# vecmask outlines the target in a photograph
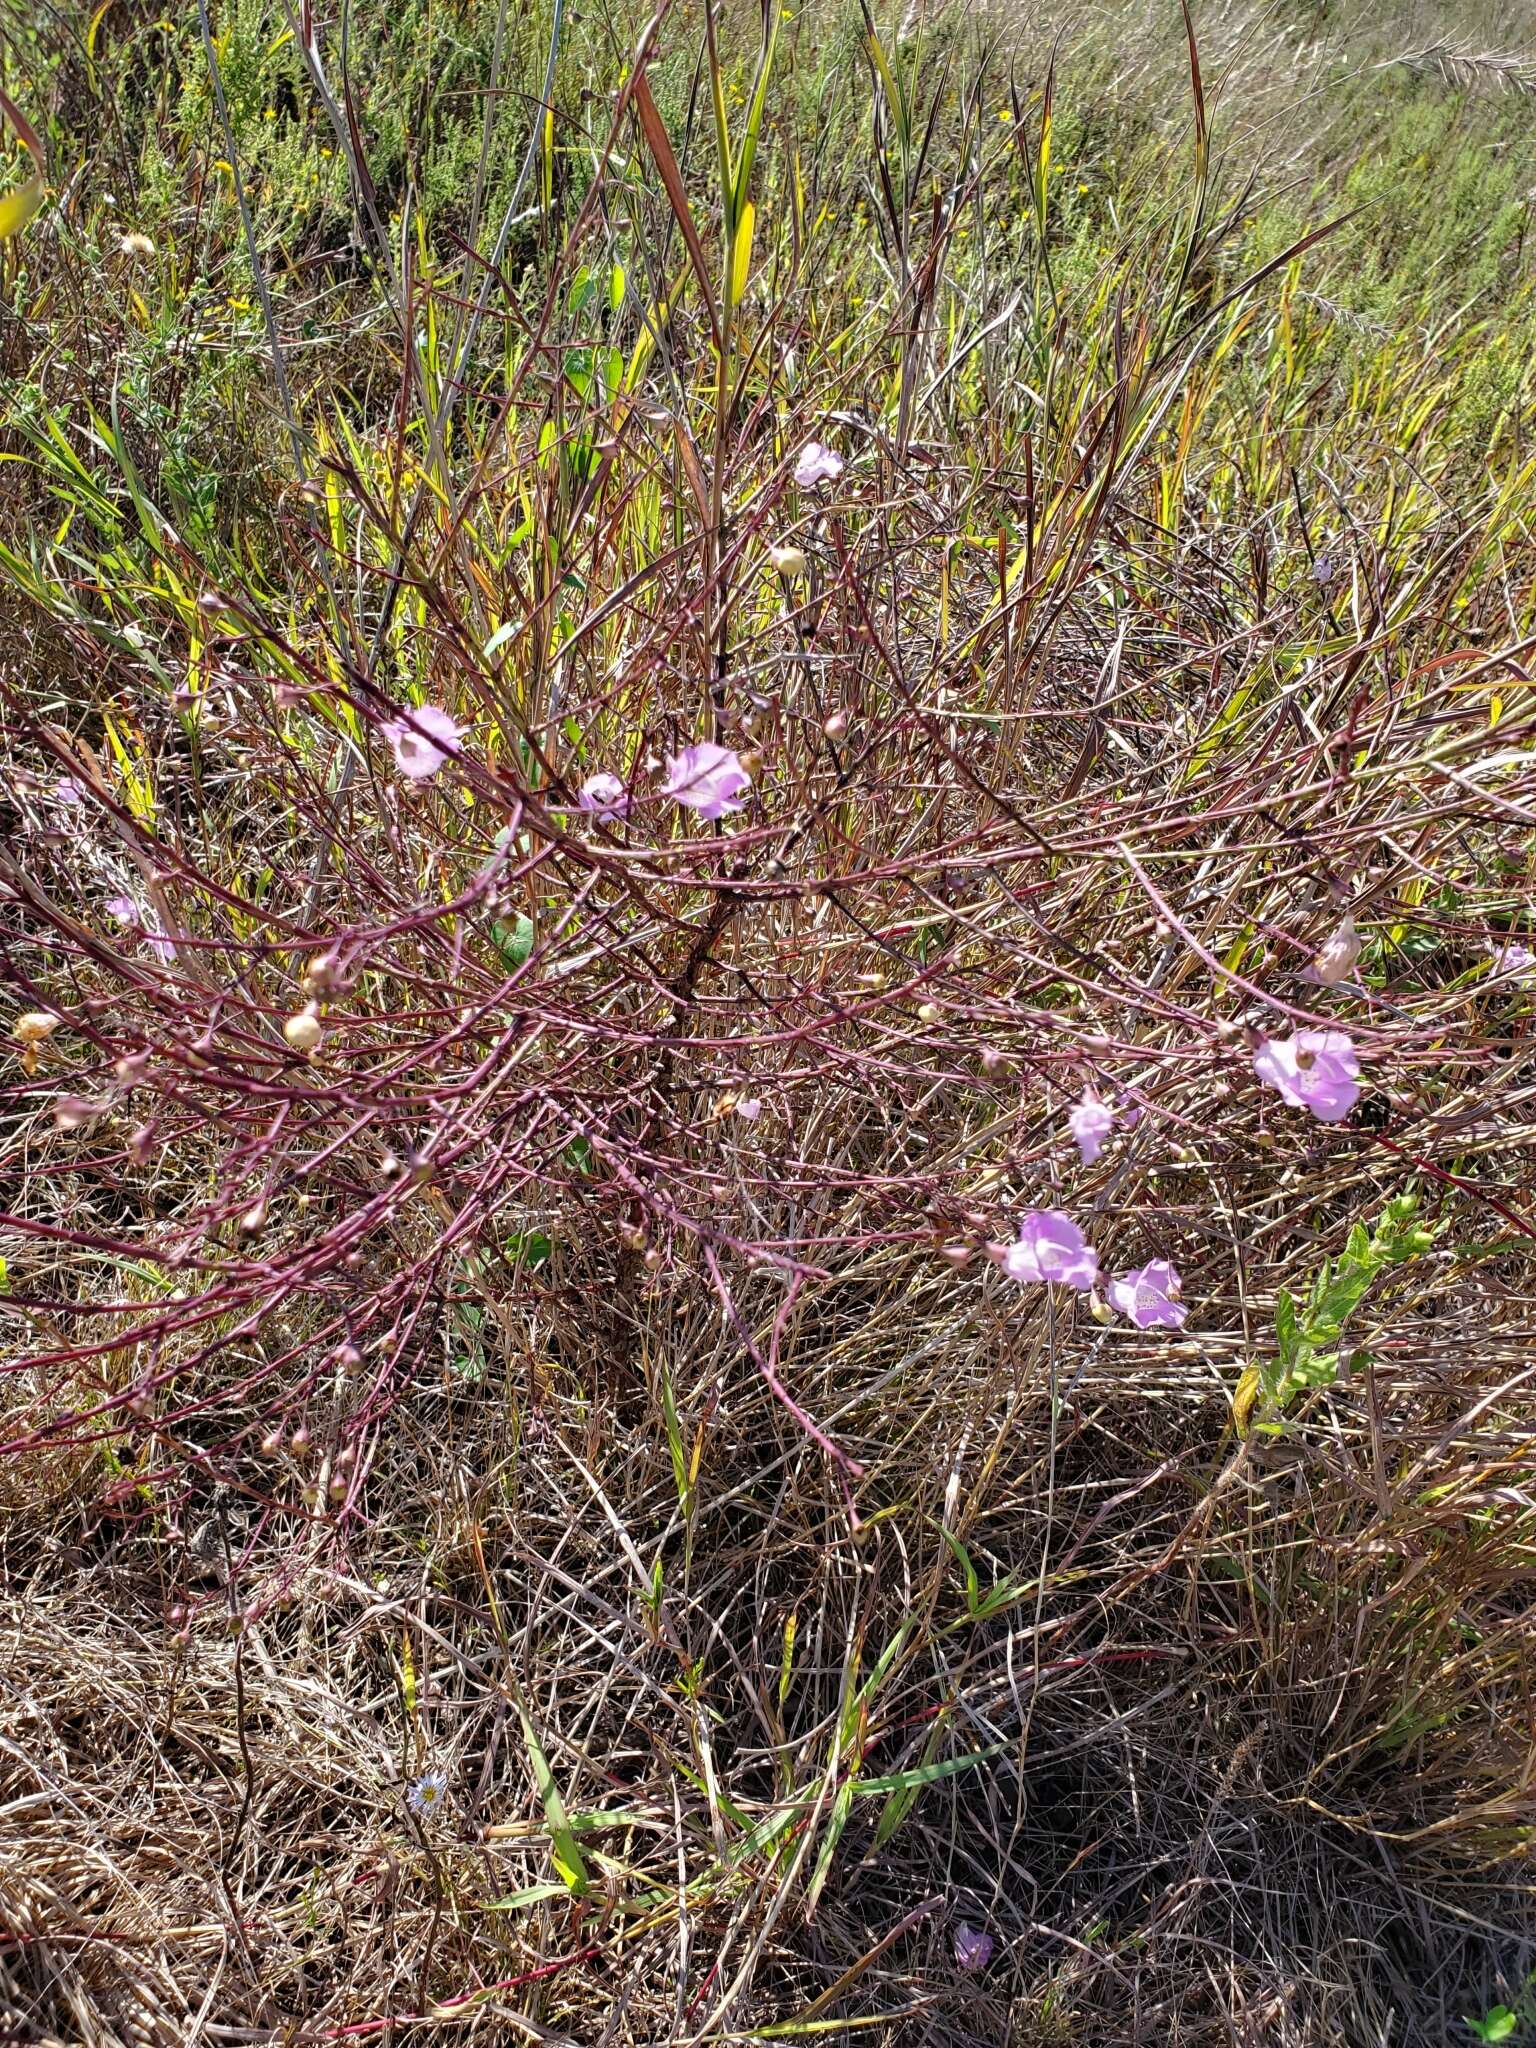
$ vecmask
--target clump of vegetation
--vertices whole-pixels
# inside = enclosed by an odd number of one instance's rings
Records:
[[[424,2022],[547,2041],[1408,2041],[1522,2026],[1531,1954],[1529,1713],[1532,869],[1529,124],[1519,64],[1363,21],[1117,8],[1045,40],[977,11],[665,5],[649,20],[481,4],[311,17],[245,0],[173,21],[122,0],[79,25],[28,16],[6,41],[0,111],[21,148],[0,219],[6,1053],[0,1473],[8,1670],[0,1679],[0,2011],[21,2040],[384,2040]]]

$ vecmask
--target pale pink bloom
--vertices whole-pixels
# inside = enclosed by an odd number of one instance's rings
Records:
[[[1532,970],[1536,968],[1536,953],[1521,943],[1511,941],[1496,950],[1492,957],[1492,969],[1494,974],[1512,976],[1523,980],[1531,978]]]
[[[1088,1089],[1069,1113],[1068,1121],[1071,1134],[1079,1149],[1084,1164],[1091,1164],[1096,1160],[1114,1124],[1114,1114],[1109,1108]]]
[[[1360,938],[1352,919],[1346,916],[1325,942],[1313,962],[1303,973],[1303,980],[1318,985],[1335,986],[1353,973],[1361,950]]]
[[[1107,1291],[1112,1305],[1142,1330],[1154,1327],[1181,1327],[1188,1312],[1180,1300],[1180,1275],[1168,1261],[1154,1260],[1111,1281]]]
[[[1018,1240],[1003,1251],[1000,1262],[1004,1272],[1011,1278],[1022,1283],[1056,1283],[1084,1291],[1091,1289],[1098,1279],[1098,1259],[1075,1222],[1062,1211],[1029,1211],[1021,1218]]]
[[[1254,1072],[1262,1084],[1276,1089],[1290,1106],[1309,1109],[1320,1121],[1335,1122],[1347,1117],[1359,1098],[1359,1063],[1352,1040],[1342,1031],[1309,1029],[1295,1032],[1289,1040],[1264,1040],[1254,1055]]]
[[[965,1972],[977,1972],[985,1968],[994,1950],[994,1939],[987,1931],[974,1929],[961,1922],[955,1930],[954,1945],[957,1966]]]
[[[132,929],[136,936],[144,938],[155,957],[165,963],[175,960],[175,944],[154,924],[150,922],[133,898],[126,894],[119,894],[105,900],[103,908],[115,922]]]
[[[107,1102],[96,1102],[76,1095],[66,1094],[55,1098],[54,1119],[56,1128],[62,1132],[71,1132],[82,1128],[99,1115],[109,1106]]]
[[[52,792],[54,802],[64,806],[79,806],[84,800],[84,794],[79,784],[71,776],[64,776],[56,783]]]
[[[763,1104],[759,1098],[738,1098],[735,1104],[735,1113],[740,1117],[750,1122],[755,1122],[761,1114]]]
[[[411,780],[429,780],[450,759],[461,738],[461,729],[447,712],[435,706],[412,707],[407,716],[386,724],[383,733],[401,773]]]
[[[836,452],[813,439],[803,447],[796,462],[793,474],[795,483],[802,488],[810,488],[821,482],[835,482],[843,473],[844,461]]]
[[[741,810],[740,796],[751,786],[751,778],[735,751],[712,742],[701,742],[684,749],[668,762],[668,775],[661,792],[695,811],[708,821],[718,820],[724,813]]]
[[[631,800],[625,787],[618,777],[606,771],[601,771],[585,779],[580,788],[577,801],[579,809],[594,814],[602,823],[627,816]]]

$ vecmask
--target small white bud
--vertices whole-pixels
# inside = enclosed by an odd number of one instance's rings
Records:
[[[315,1004],[308,1004],[304,1009],[287,1019],[283,1027],[283,1036],[292,1050],[305,1055],[312,1054],[318,1047],[324,1034]]]

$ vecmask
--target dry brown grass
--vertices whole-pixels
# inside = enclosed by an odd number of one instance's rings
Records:
[[[0,888],[8,1014],[51,1005],[62,1025],[6,1078],[0,1213],[0,2034],[28,2044],[397,2042],[1020,2044],[1426,2048],[1522,1985],[1536,1957],[1532,1904],[1533,998],[1489,953],[1533,931],[1530,490],[1514,422],[1479,467],[1399,365],[1354,413],[1325,374],[1286,266],[1244,291],[1216,183],[1129,224],[1122,252],[1076,272],[1028,227],[1039,97],[943,104],[941,209],[890,202],[880,260],[928,281],[902,304],[869,289],[869,233],[809,245],[776,154],[761,199],[739,403],[722,414],[698,291],[675,292],[665,344],[627,398],[587,381],[574,274],[625,253],[628,322],[684,257],[637,124],[594,115],[592,147],[623,146],[498,311],[510,335],[427,479],[425,374],[387,336],[459,306],[449,268],[390,305],[368,390],[296,373],[295,415],[330,497],[248,474],[230,532],[95,528],[90,490],[11,418],[41,510],[11,511]],[[1277,1359],[1277,1309],[1410,1191],[1433,1242],[1377,1276],[1350,1320],[1338,1381],[1247,1411],[1242,1374]],[[1013,1285],[986,1254],[1031,1206],[1078,1216],[1111,1270],[1172,1257],[1191,1314],[1179,1332],[1098,1321],[1076,1294]],[[1321,1124],[1258,1085],[1253,1044],[1301,1019],[1333,1020],[1359,1044],[1364,1094],[1346,1122]],[[762,752],[750,808],[718,835],[659,800],[654,760],[707,729]],[[402,785],[379,727],[414,692],[460,717],[466,757],[428,785]],[[571,815],[572,790],[596,767],[622,769],[641,800],[613,831]],[[1319,989],[1301,972],[1346,909],[1366,940],[1358,981]],[[1122,1111],[1102,1158],[1080,1164],[1064,1116],[1087,1085]],[[850,457],[835,491],[794,494],[786,472],[812,431]],[[323,1045],[299,1059],[281,1029],[309,993],[326,1008]],[[158,951],[103,910],[125,888],[175,941]],[[768,573],[767,540],[808,549],[805,583]],[[996,1939],[985,1971],[957,1966],[961,1922]],[[898,184],[889,103],[869,169]],[[702,233],[719,255],[695,150],[685,167]],[[442,1771],[444,1810],[418,1815],[407,1788]]]

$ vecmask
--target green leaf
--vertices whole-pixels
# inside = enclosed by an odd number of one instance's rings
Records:
[[[978,1612],[979,1598],[979,1579],[968,1552],[958,1538],[948,1529],[941,1525],[940,1534],[963,1569],[966,1583],[966,1611],[973,1616]]]
[[[499,920],[492,925],[492,937],[507,964],[515,968],[523,965],[531,955],[534,942],[534,929],[531,919],[520,912],[510,925]]]
[[[545,1232],[538,1230],[514,1232],[505,1242],[506,1255],[514,1262],[536,1270],[548,1264],[552,1256],[552,1241]]]
[[[842,1786],[836,1796],[825,1834],[819,1847],[806,1895],[805,1911],[808,1918],[814,1915],[815,1909],[830,1872],[831,1864],[851,1811],[855,1787],[850,1781]]]
[[[691,1491],[688,1478],[688,1462],[682,1432],[677,1414],[671,1376],[663,1369],[661,1377],[661,1395],[664,1420],[677,1494],[682,1511],[687,1514],[689,1508]]]
[[[907,1817],[920,1795],[922,1784],[899,1786],[888,1795],[876,1825],[875,1846],[880,1849],[887,1843]],[[936,1720],[925,1744],[923,1762],[919,1769],[927,1769],[932,1765],[938,1747],[945,1733],[945,1722],[942,1717]]]
[[[918,1789],[946,1778],[977,1767],[1001,1754],[1006,1745],[999,1743],[981,1751],[916,1767],[882,1777],[860,1779],[852,1788],[860,1797],[879,1796],[910,1789]]]
[[[9,239],[20,233],[42,208],[45,196],[45,185],[41,176],[33,176],[24,183],[0,197],[0,240]]]
[[[495,1912],[520,1910],[552,1898],[568,1896],[566,1885],[546,1880],[499,1899],[484,1902],[482,1909]]]
[[[1280,1355],[1283,1364],[1288,1368],[1293,1364],[1299,1352],[1301,1340],[1296,1318],[1294,1302],[1288,1291],[1282,1288],[1277,1293],[1275,1309],[1276,1330]]]
[[[1495,2005],[1482,2020],[1464,2015],[1464,2023],[1479,2040],[1490,2043],[1507,2041],[1513,2036],[1519,2024],[1518,2014],[1506,2005]]]
[[[526,1708],[519,1701],[517,1707],[527,1750],[550,1836],[555,1868],[572,1896],[583,1897],[588,1887],[588,1875],[555,1778]]]

